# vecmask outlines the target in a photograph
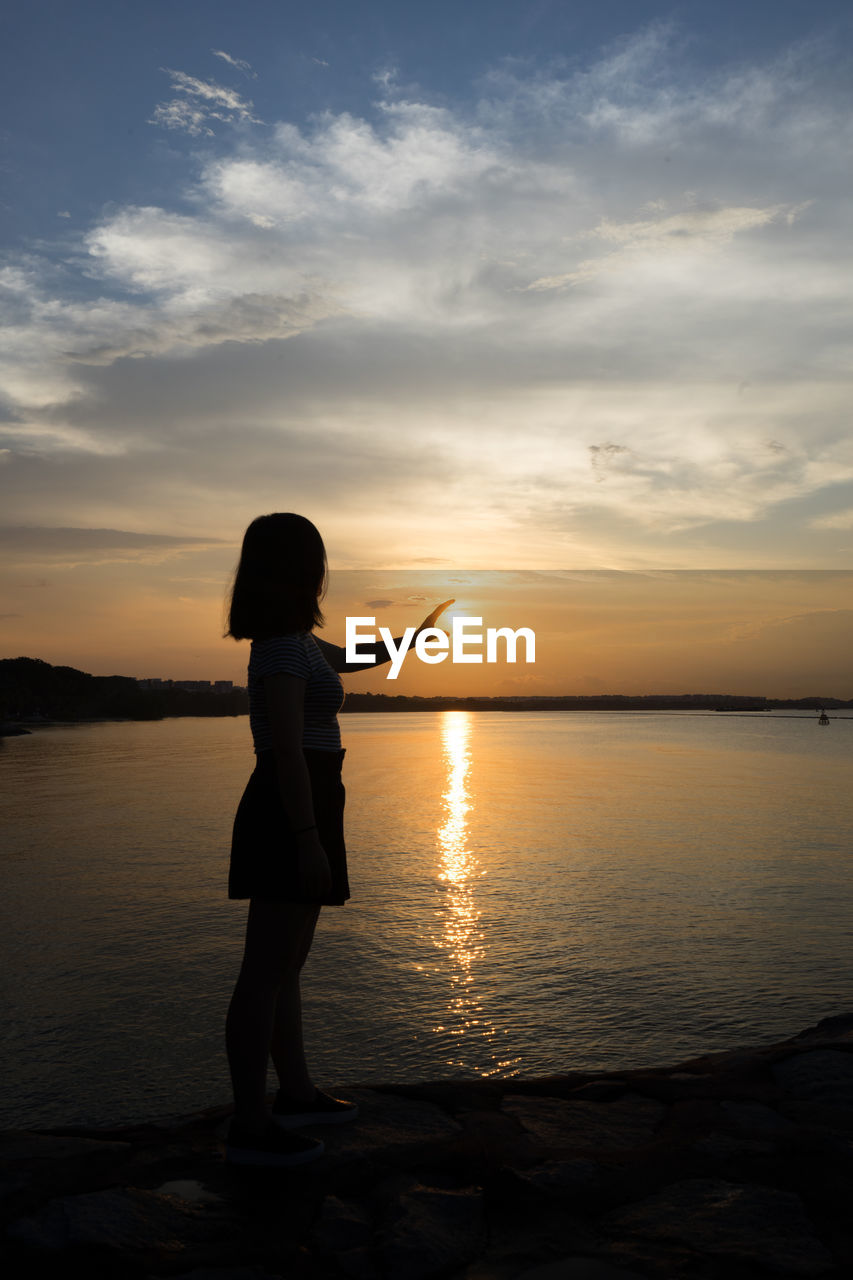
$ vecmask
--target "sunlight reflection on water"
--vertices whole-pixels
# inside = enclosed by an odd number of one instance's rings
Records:
[[[480,1066],[482,1076],[510,1071],[518,1058],[500,1058],[491,1043],[498,1038],[498,1030],[481,1002],[481,971],[487,952],[478,898],[479,881],[485,874],[480,858],[471,850],[468,838],[468,815],[472,807],[467,781],[471,768],[471,713],[450,711],[441,717],[442,755],[446,771],[446,786],[441,798],[445,817],[436,830],[439,859],[439,879],[446,888],[432,941],[439,954],[436,971],[450,986],[445,1019],[431,1028],[441,1044],[446,1044],[446,1068],[449,1075],[470,1065],[460,1053],[459,1038],[475,1036],[481,1043],[479,1053],[485,1051],[491,1061]]]

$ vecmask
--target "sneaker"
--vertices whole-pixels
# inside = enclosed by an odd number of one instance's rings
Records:
[[[317,1089],[313,1099],[307,1102],[298,1102],[288,1098],[279,1091],[272,1108],[272,1120],[283,1129],[288,1129],[317,1124],[332,1124],[343,1123],[355,1119],[359,1113],[358,1105],[354,1102],[337,1099]]]
[[[284,1133],[278,1125],[272,1124],[260,1135],[242,1135],[232,1122],[229,1132],[226,1147],[226,1162],[234,1165],[272,1167],[290,1167],[309,1162],[323,1155],[325,1148],[323,1142],[300,1135]]]

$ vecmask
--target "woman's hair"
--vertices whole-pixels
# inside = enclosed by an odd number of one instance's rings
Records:
[[[246,530],[231,593],[227,635],[237,639],[261,639],[297,631],[309,631],[325,622],[318,604],[326,592],[327,564],[324,544],[316,527],[304,517],[291,513],[274,513],[257,517]]]

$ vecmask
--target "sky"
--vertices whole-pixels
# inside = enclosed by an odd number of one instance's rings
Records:
[[[322,529],[333,574],[367,574],[368,597],[428,571],[441,600],[444,578],[467,571],[562,573],[566,618],[589,603],[579,584],[608,581],[614,610],[633,600],[634,622],[616,627],[626,654],[643,650],[639,581],[671,647],[632,665],[605,662],[602,642],[580,657],[571,627],[560,635],[569,663],[546,677],[559,693],[639,680],[650,693],[695,670],[693,623],[677,620],[660,574],[698,574],[720,677],[731,691],[750,664],[722,663],[725,627],[764,627],[764,694],[796,689],[844,696],[835,660],[850,642],[849,568],[853,567],[853,440],[850,432],[852,16],[848,5],[823,0],[734,3],[565,2],[430,4],[187,0],[34,2],[7,8],[0,31],[3,110],[0,401],[0,649],[107,674],[239,679],[246,649],[222,638],[222,602],[246,525],[261,511],[300,510]],[[723,570],[729,583],[762,582],[747,622],[741,584],[722,597],[710,585]]]
[[[853,612],[849,607],[853,574],[836,571],[586,571],[420,571],[407,573],[342,571],[335,578],[323,608],[329,619],[366,617],[357,632],[377,634],[385,626],[395,639],[420,622],[442,592],[452,590],[454,603],[439,620],[451,649],[455,617],[465,620],[467,662],[424,664],[411,648],[394,674],[390,665],[345,677],[347,690],[387,694],[524,697],[558,695],[711,693],[777,697],[853,697],[850,646]],[[487,630],[516,630],[515,662],[507,662],[504,638],[496,639],[496,662],[488,662]],[[522,629],[533,632],[533,662]]]

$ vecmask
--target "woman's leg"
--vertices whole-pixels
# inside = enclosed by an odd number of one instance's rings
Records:
[[[299,949],[294,958],[294,966],[288,970],[278,991],[270,1045],[270,1052],[282,1092],[289,1098],[299,1101],[311,1101],[315,1092],[305,1060],[302,1020],[300,973],[309,952],[320,910],[318,905],[305,924]]]
[[[290,995],[283,1004],[284,1024],[281,1035],[291,1034],[290,1059],[281,1040],[280,1050],[298,1071],[300,1061],[305,1071],[301,1029],[301,1011],[298,1000],[298,973],[307,953],[319,909],[313,905],[290,903],[278,904],[252,899],[250,903],[243,960],[226,1021],[226,1042],[235,1101],[235,1117],[240,1127],[249,1132],[261,1132],[268,1123],[266,1103],[266,1075],[280,990],[297,991],[296,1001]]]

